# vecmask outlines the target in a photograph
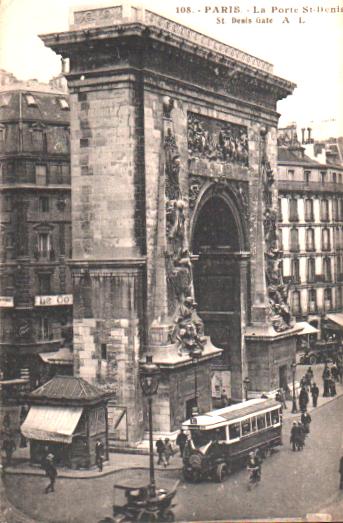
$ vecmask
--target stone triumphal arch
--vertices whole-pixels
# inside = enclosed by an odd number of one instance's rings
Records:
[[[279,386],[280,367],[289,380],[295,348],[294,329],[287,304],[280,266],[281,253],[277,250],[274,171],[276,166],[277,101],[289,95],[295,85],[274,75],[270,64],[164,18],[148,10],[125,6],[75,10],[69,32],[41,36],[44,42],[70,64],[66,73],[70,92],[71,126],[73,256],[70,263],[74,284],[74,373],[113,392],[109,413],[111,436],[115,445],[133,445],[143,437],[145,428],[145,411],[138,378],[139,359],[149,350],[163,372],[154,410],[154,427],[157,432],[170,433],[178,429],[197,401],[201,410],[211,409],[213,397],[218,402],[223,394],[237,401],[244,397],[243,378],[249,377],[251,395]],[[198,395],[195,399],[194,368],[197,372]]]

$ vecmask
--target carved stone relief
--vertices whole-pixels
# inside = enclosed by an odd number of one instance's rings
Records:
[[[282,252],[278,249],[277,212],[273,207],[273,202],[272,193],[274,181],[273,172],[267,157],[265,133],[262,137],[262,153],[261,164],[263,191],[264,213],[263,219],[265,248],[266,270],[266,279],[269,302],[271,322],[274,328],[277,332],[285,331],[291,327],[292,319],[289,306],[287,302],[288,287],[284,284],[281,266]]]
[[[189,159],[200,158],[204,158],[212,161],[237,164],[243,166],[248,166],[249,162],[248,137],[247,127],[210,118],[207,118],[201,115],[192,113],[188,113],[188,145]]]

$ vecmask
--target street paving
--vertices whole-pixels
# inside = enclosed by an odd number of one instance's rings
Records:
[[[303,452],[292,453],[289,443],[289,432],[293,417],[285,421],[283,431],[284,444],[279,451],[264,461],[262,481],[256,488],[249,492],[247,488],[248,473],[245,469],[235,473],[221,484],[208,481],[197,484],[180,483],[176,498],[175,513],[178,521],[214,520],[290,517],[303,517],[308,513],[314,513],[330,505],[335,514],[339,511],[338,507],[342,502],[343,494],[338,489],[338,464],[341,453],[343,418],[343,397],[340,397],[311,412],[312,417],[311,432],[307,440]],[[102,517],[111,515],[111,509],[113,498],[113,483],[124,478],[137,476],[136,470],[123,470],[109,476],[89,479],[57,479],[55,492],[47,495],[43,493],[48,480],[41,476],[5,475],[5,484],[9,500],[20,509],[38,522],[69,523],[95,523]],[[181,475],[178,470],[157,471],[157,483],[164,478],[178,479]]]

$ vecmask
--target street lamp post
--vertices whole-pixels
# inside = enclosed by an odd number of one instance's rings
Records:
[[[199,413],[198,396],[198,378],[197,374],[198,368],[198,361],[202,353],[202,352],[201,348],[196,345],[192,349],[190,353],[194,366],[194,385],[195,403],[195,407],[197,415]]]
[[[149,470],[150,474],[150,483],[149,488],[150,492],[150,496],[155,497],[156,493],[156,487],[154,469],[153,439],[152,407],[152,397],[157,393],[160,376],[160,370],[158,366],[152,362],[152,355],[147,353],[145,362],[140,364],[140,371],[139,375],[141,387],[144,395],[147,397],[148,403],[149,434],[149,452],[150,466]]]
[[[248,401],[248,389],[250,382],[250,380],[247,376],[243,381],[245,393],[245,400]]]
[[[292,399],[292,413],[297,413],[296,395],[295,392],[295,381],[296,367],[297,365],[295,361],[293,361],[291,365],[292,375],[293,396]]]

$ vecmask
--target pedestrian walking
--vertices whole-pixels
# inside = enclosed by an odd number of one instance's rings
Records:
[[[10,466],[12,462],[12,455],[16,448],[15,440],[10,432],[6,432],[4,436],[2,448],[5,452],[6,458],[6,466]]]
[[[310,389],[312,383],[313,377],[314,376],[313,371],[311,367],[309,367],[306,372],[305,377],[307,385]]]
[[[304,428],[300,420],[298,423],[298,432],[297,449],[298,451],[302,451],[304,446],[305,446],[305,436],[306,436]]]
[[[332,397],[336,395],[336,386],[335,381],[332,376],[329,381],[329,395]]]
[[[160,437],[156,442],[156,448],[158,456],[158,460],[157,463],[158,465],[163,464],[165,464],[165,459],[164,455],[165,451],[165,446],[163,441]]]
[[[180,456],[183,457],[183,454],[184,450],[187,440],[187,436],[184,432],[182,428],[176,438],[176,445],[178,445],[180,450]]]
[[[304,429],[305,435],[310,433],[310,424],[312,420],[310,414],[307,412],[303,412],[301,416],[301,422],[302,424]]]
[[[297,423],[298,422],[294,421],[291,429],[290,440],[291,445],[292,443],[292,451],[296,451],[297,449],[297,445],[299,432]]]
[[[57,470],[54,464],[54,457],[51,453],[47,455],[47,456],[43,463],[44,463],[44,467],[46,475],[49,478],[50,482],[45,489],[45,493],[54,492],[54,488],[57,475]]]
[[[98,467],[100,473],[103,469],[104,449],[104,446],[101,440],[99,439],[97,439],[95,447],[96,464]]]
[[[323,386],[324,388],[323,393],[323,397],[327,397],[330,395],[329,386],[330,379],[331,375],[330,370],[328,367],[327,363],[326,361],[322,376],[323,380]]]
[[[319,394],[319,389],[315,382],[313,382],[311,389],[311,391],[313,407],[317,407],[317,403]]]
[[[302,412],[306,411],[309,398],[308,394],[304,386],[303,386],[300,392],[299,397],[299,404],[301,412]]]
[[[165,467],[169,465],[169,462],[171,457],[174,453],[171,442],[170,442],[169,438],[165,438],[164,445],[165,465]]]
[[[337,382],[339,381],[339,373],[337,365],[334,363],[331,368],[331,373],[332,377],[336,383]]]
[[[342,491],[343,489],[343,454],[342,457],[340,459],[339,469],[340,477],[340,482],[339,487]]]

